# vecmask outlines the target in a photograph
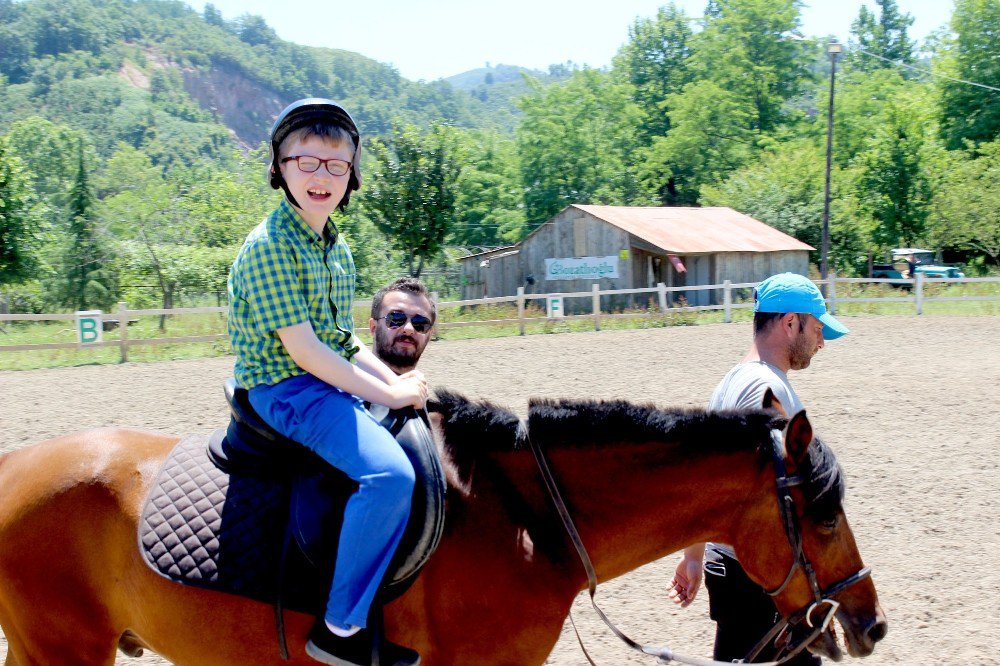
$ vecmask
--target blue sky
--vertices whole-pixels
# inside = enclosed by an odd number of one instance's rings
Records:
[[[637,17],[651,17],[669,0],[510,0],[485,2],[478,0],[364,0],[353,2],[323,0],[212,0],[227,20],[248,13],[262,16],[281,38],[301,44],[346,49],[394,66],[406,79],[430,81],[491,64],[505,64],[545,70],[551,64],[569,61],[593,67],[606,67],[621,45],[627,40],[629,27]],[[834,35],[846,42],[850,27],[863,3],[876,10],[874,0],[806,0],[802,15],[802,33],[808,36]],[[896,0],[900,10],[914,16],[910,37],[920,40],[949,21],[953,3],[949,0]],[[690,16],[701,16],[706,0],[676,0]],[[204,0],[186,0],[189,5],[202,12]]]

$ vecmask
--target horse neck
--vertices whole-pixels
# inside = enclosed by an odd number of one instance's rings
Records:
[[[601,580],[613,578],[693,543],[712,541],[732,543],[742,519],[765,497],[764,490],[774,483],[757,462],[757,454],[752,451],[701,454],[660,442],[620,443],[598,448],[560,448],[548,452],[552,468],[566,503]],[[525,483],[539,484],[540,480],[526,479]],[[547,500],[547,511],[553,511],[551,500]],[[538,477],[537,469],[530,476]]]
[[[386,621],[399,640],[420,650],[429,663],[543,663],[557,641],[566,615],[578,591],[586,586],[586,577],[556,513],[531,452],[525,449],[495,453],[477,462],[466,484],[451,471],[445,536],[412,589],[393,605]],[[738,523],[739,505],[760,494],[747,489],[761,485],[752,453],[686,457],[664,455],[664,444],[633,444],[597,449],[555,449],[547,452],[555,477],[602,581],[612,578],[692,543],[711,539],[724,541]],[[498,629],[511,640],[496,642]]]

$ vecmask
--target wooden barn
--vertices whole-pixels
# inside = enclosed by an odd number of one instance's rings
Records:
[[[571,205],[535,230],[517,245],[461,258],[463,299],[516,295],[519,286],[529,293],[587,292],[595,282],[603,289],[624,289],[654,287],[661,282],[668,287],[720,284],[727,279],[735,283],[755,282],[775,273],[787,271],[807,275],[809,251],[815,249],[757,220],[727,207],[640,207]],[[686,292],[685,299],[690,306],[715,304],[721,297],[715,289]]]

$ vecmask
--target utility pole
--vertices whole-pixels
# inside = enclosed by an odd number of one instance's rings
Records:
[[[835,40],[828,42],[827,51],[831,61],[828,115],[824,200],[822,223],[821,263],[820,271],[823,281],[827,278],[829,267],[828,257],[830,240],[829,225],[832,155],[833,120],[836,62],[838,55],[842,53],[844,47]]]

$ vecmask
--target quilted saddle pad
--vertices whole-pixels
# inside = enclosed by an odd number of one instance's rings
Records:
[[[288,514],[289,482],[278,479],[229,474],[219,469],[207,456],[208,436],[194,435],[183,438],[171,452],[144,507],[139,526],[140,548],[147,563],[155,571],[173,581],[235,594],[274,604],[278,597],[280,559]],[[290,609],[317,614],[322,611],[332,572],[316,570],[293,545],[289,549],[282,586],[282,603]]]

